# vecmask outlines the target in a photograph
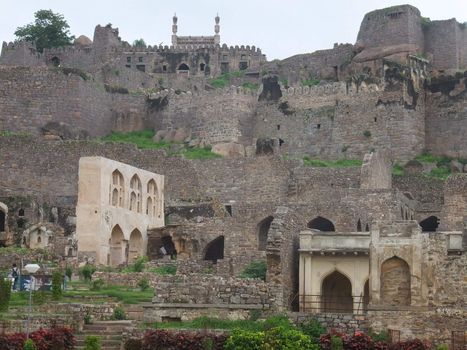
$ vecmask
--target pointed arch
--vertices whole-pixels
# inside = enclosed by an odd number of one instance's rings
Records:
[[[158,213],[159,207],[158,203],[159,197],[157,185],[155,180],[151,179],[147,184],[147,199],[146,214],[152,217],[156,217]]]
[[[115,225],[111,232],[109,243],[110,247],[110,266],[117,266],[121,264],[126,262],[126,258],[125,251],[126,246],[123,232],[119,225]]]
[[[368,222],[365,226],[365,232],[369,232],[370,230],[370,228]]]
[[[362,226],[361,221],[362,220],[358,219],[357,226],[357,232],[362,232]]]
[[[119,170],[115,169],[112,173],[112,177],[110,193],[110,205],[118,207],[124,207],[124,180],[123,176]]]
[[[421,225],[422,231],[423,232],[436,232],[438,228],[439,224],[439,220],[438,217],[434,216],[430,216],[419,222],[420,227]]]
[[[181,72],[185,72],[190,70],[189,66],[185,63],[182,63],[178,66],[177,71]]]
[[[263,251],[265,251],[267,246],[267,242],[268,234],[271,224],[274,219],[274,217],[273,216],[269,216],[261,221],[258,225],[257,227],[258,243],[258,250]]]
[[[142,189],[141,181],[137,174],[134,174],[131,179],[130,182],[130,204],[129,208],[131,211],[135,211],[139,213],[143,212],[142,211],[141,199]]]
[[[316,229],[321,231],[330,232],[335,231],[335,227],[333,223],[329,220],[323,217],[319,216],[310,221],[307,226],[312,229]]]
[[[384,261],[381,266],[380,277],[380,296],[382,304],[395,305],[411,305],[411,286],[410,267],[406,261],[396,256],[394,256]]]
[[[353,313],[353,308],[352,285],[349,278],[337,270],[335,270],[323,279],[321,287],[321,312],[328,313]]]
[[[131,232],[130,236],[129,245],[129,255],[128,259],[130,263],[134,261],[139,257],[143,256],[144,252],[143,249],[143,238],[141,232],[137,229],[136,228]]]
[[[210,242],[206,247],[204,256],[204,260],[210,260],[214,262],[215,263],[217,263],[217,260],[220,260],[224,258],[224,236],[220,236]]]

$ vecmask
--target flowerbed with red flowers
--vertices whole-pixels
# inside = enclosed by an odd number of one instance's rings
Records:
[[[49,329],[40,329],[31,333],[29,338],[33,340],[37,350],[69,350],[73,349],[76,341],[71,329],[67,327],[53,327]],[[23,345],[26,339],[26,335],[23,333],[14,333],[16,334],[0,335],[0,350],[23,350]]]

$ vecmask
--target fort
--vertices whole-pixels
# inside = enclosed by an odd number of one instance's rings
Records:
[[[72,46],[46,49],[40,54],[32,42],[3,43],[0,58],[0,245],[48,250],[70,265],[91,264],[121,267],[146,254],[153,266],[176,265],[176,275],[160,276],[146,272],[129,276],[102,268],[92,276],[106,282],[135,287],[144,276],[155,290],[151,304],[144,307],[144,321],[189,320],[202,315],[247,319],[254,309],[265,314],[288,313],[291,319],[317,318],[328,327],[348,332],[356,330],[397,331],[401,339],[418,337],[439,344],[451,342],[455,332],[464,338],[467,327],[467,137],[467,25],[451,20],[428,20],[413,6],[403,5],[372,11],[364,16],[355,42],[270,62],[258,47],[221,45],[219,15],[214,18],[214,36],[178,36],[178,16],[173,17],[171,46],[133,46],[119,39],[119,29],[97,25],[92,41],[81,35]],[[150,129],[153,148],[106,140],[107,135],[139,132]],[[265,262],[267,269],[265,281],[241,278],[242,270],[255,261]],[[213,158],[189,159],[185,150],[210,150]],[[5,268],[22,257],[2,252],[0,267]]]

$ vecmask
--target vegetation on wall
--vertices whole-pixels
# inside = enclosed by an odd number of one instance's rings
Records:
[[[267,266],[266,261],[262,260],[256,260],[258,261],[253,261],[245,267],[241,274],[240,275],[241,278],[257,278],[262,280],[265,281],[266,279]]]
[[[210,80],[210,85],[215,88],[223,88],[229,86],[231,78],[235,78],[236,77],[238,78],[243,76],[245,72],[237,71],[233,71],[235,72],[223,73],[218,77]]]
[[[342,167],[358,167],[362,165],[362,161],[361,160],[353,159],[345,159],[331,160],[327,160],[311,159],[310,157],[306,156],[304,157],[303,158],[303,163],[305,166],[318,167],[329,167],[333,168]]]

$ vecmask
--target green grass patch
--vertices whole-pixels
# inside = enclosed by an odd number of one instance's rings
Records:
[[[358,167],[362,165],[362,160],[350,159],[327,160],[312,159],[307,156],[306,156],[304,157],[303,158],[303,162],[305,166],[318,167],[330,167],[334,168],[343,167]]]
[[[258,261],[253,261],[248,265],[245,268],[239,276],[242,278],[258,278],[263,280],[264,282],[266,279],[266,274],[267,270],[266,261],[262,260],[256,260]]]
[[[179,155],[180,154],[187,159],[211,159],[222,158],[222,156],[218,154],[211,152],[211,147],[207,146],[209,147],[199,148],[186,148],[180,151]]]
[[[404,174],[404,168],[399,164],[397,163],[393,165],[392,170],[392,175],[397,176],[403,176]]]
[[[63,293],[64,298],[69,297],[94,297],[99,298],[103,297],[112,298],[116,299],[116,300],[125,304],[136,304],[142,302],[146,302],[151,301],[154,294],[154,289],[148,289],[143,291],[119,286],[105,286],[98,290],[94,291],[88,290],[68,290]]]
[[[173,265],[166,265],[157,267],[153,268],[147,270],[150,272],[155,273],[162,276],[167,275],[175,275],[177,271],[177,267]]]
[[[443,180],[447,179],[447,178],[451,173],[450,169],[449,169],[446,167],[438,167],[433,169],[425,176]]]
[[[304,79],[300,81],[301,86],[306,86],[310,87],[318,85],[320,82],[320,80],[315,78],[310,77],[309,79]]]
[[[258,90],[259,86],[259,84],[257,83],[246,82],[241,85],[244,89],[255,91]]]
[[[222,88],[226,87],[230,85],[230,79],[236,77],[242,77],[245,73],[240,71],[236,71],[234,72],[224,73],[222,74],[218,77],[210,80],[210,83],[212,87],[217,88]]]
[[[27,253],[32,251],[27,248],[11,246],[8,246],[10,247],[0,247],[0,255],[11,253],[23,254],[27,254]]]
[[[417,160],[421,162],[428,163],[434,163],[439,164],[437,163],[444,164],[448,163],[452,160],[448,157],[442,156],[438,156],[427,153],[423,153],[415,158]]]
[[[110,142],[123,143],[127,143],[136,145],[139,149],[159,149],[163,148],[167,149],[170,148],[170,144],[165,142],[154,142],[152,139],[154,135],[154,130],[144,130],[142,131],[135,131],[126,133],[114,132],[100,139],[101,141]]]

